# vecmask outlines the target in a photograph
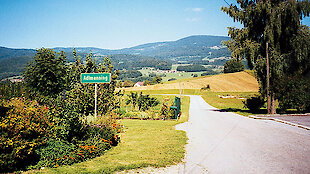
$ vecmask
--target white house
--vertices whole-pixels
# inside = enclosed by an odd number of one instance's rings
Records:
[[[135,87],[139,87],[144,85],[144,82],[138,82],[133,86]]]

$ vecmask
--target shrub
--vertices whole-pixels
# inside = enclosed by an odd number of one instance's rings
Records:
[[[201,90],[210,90],[210,86],[209,83],[206,87],[202,87]]]
[[[156,99],[158,98],[152,97],[151,97],[148,95],[143,95],[142,92],[141,92],[138,98],[137,103],[138,107],[140,111],[144,111],[149,109],[151,107],[157,106],[159,103],[160,102]]]
[[[304,77],[296,75],[288,77],[285,77],[277,81],[277,89],[276,98],[278,99],[279,103],[280,111],[285,112],[286,109],[297,109],[298,112],[309,112],[310,110],[310,80]]]
[[[90,124],[85,127],[85,135],[83,140],[77,141],[73,143],[63,140],[50,139],[46,144],[35,152],[40,156],[39,162],[35,165],[28,168],[30,169],[34,168],[38,169],[42,167],[57,167],[63,165],[69,165],[80,162],[102,155],[105,151],[109,149],[113,146],[115,146],[119,143],[120,139],[117,133],[121,132],[121,126],[117,120],[113,119],[111,115],[103,117],[96,121],[96,124]]]
[[[166,120],[167,119],[174,119],[175,117],[174,112],[175,114],[175,110],[170,108],[170,106],[172,106],[175,104],[168,104],[169,102],[169,100],[165,100],[167,101],[164,101],[161,109],[160,112],[161,117]]]
[[[3,172],[13,171],[17,169],[22,169],[31,162],[36,161],[37,157],[35,150],[39,147],[44,144],[47,138],[50,134],[52,129],[52,125],[51,120],[48,115],[48,108],[44,106],[40,106],[36,101],[28,101],[24,98],[12,98],[11,101],[4,101],[5,107],[9,108],[5,116],[0,118],[0,135],[1,139],[0,150],[1,154],[0,159],[0,167]]]
[[[63,165],[71,165],[71,164],[80,162],[102,155],[105,151],[106,150],[110,148],[111,146],[109,142],[103,139],[97,139],[92,139],[92,142],[84,142],[84,144],[78,145],[61,140],[50,139],[45,146],[43,146],[35,152],[40,155],[40,157],[39,161],[36,165],[28,167],[28,169],[39,169],[42,167],[57,167]],[[85,143],[89,143],[87,144],[85,146]]]
[[[123,83],[123,87],[133,87],[134,86],[134,82],[130,81],[131,80],[127,80]]]
[[[212,70],[207,70],[207,71],[201,74],[201,76],[213,75],[218,74],[218,73]]]
[[[236,59],[233,59],[229,60],[225,63],[224,68],[224,73],[231,73],[243,71],[245,68],[244,63],[243,65],[242,61]]]
[[[245,105],[244,107],[249,109],[251,112],[255,112],[259,111],[259,110],[263,105],[264,107],[265,102],[263,98],[259,96],[254,96],[256,97],[252,97],[245,100],[247,101],[243,101],[244,105]]]
[[[162,78],[158,76],[155,76],[153,79],[152,84],[158,84],[162,82]]]
[[[54,135],[58,138],[69,142],[81,140],[85,134],[84,126],[81,119],[80,118],[84,115],[77,111],[78,108],[76,103],[73,102],[69,99],[64,99],[60,97],[58,97],[55,101],[53,108],[51,108],[51,112],[50,112],[54,119],[55,126],[55,130]]]
[[[168,79],[168,81],[173,81],[178,79],[175,78],[172,78]]]
[[[24,83],[20,82],[12,82],[8,80],[5,82],[1,82],[0,85],[0,98],[2,98],[8,100],[12,98],[21,97],[26,93],[26,89]]]

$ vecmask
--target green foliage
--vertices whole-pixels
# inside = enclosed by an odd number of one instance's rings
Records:
[[[297,112],[310,112],[310,88],[309,83],[310,85],[310,80],[306,78],[301,76],[295,75],[296,76],[292,76],[284,78],[277,82],[277,86],[281,87],[277,89],[279,92],[277,96],[276,96],[279,100],[279,106],[281,111],[283,112],[288,109],[297,109]]]
[[[168,79],[168,81],[173,81],[178,79],[175,78],[172,78]]]
[[[0,140],[1,138],[0,147],[0,167],[2,172],[6,172],[13,171],[17,169],[23,169],[27,165],[28,165],[32,162],[36,161],[37,157],[35,150],[39,147],[44,144],[46,140],[49,136],[53,129],[53,125],[51,120],[48,114],[48,108],[44,106],[39,105],[36,101],[29,101],[24,98],[12,98],[11,100],[3,102],[3,106],[8,109],[5,115],[0,118]]]
[[[152,84],[158,84],[162,82],[162,78],[158,76],[155,76],[153,79]]]
[[[131,80],[126,80],[122,85],[122,87],[133,87],[134,86],[134,82],[130,81]]]
[[[120,126],[116,120],[116,112],[119,107],[121,92],[115,92],[117,73],[113,68],[109,58],[105,58],[103,63],[97,64],[92,58],[92,54],[87,54],[86,63],[82,64],[75,51],[73,51],[75,62],[71,64],[66,64],[64,53],[57,56],[55,52],[49,49],[42,48],[37,51],[34,62],[30,64],[25,74],[26,83],[29,89],[33,91],[31,97],[40,100],[41,103],[46,103],[48,107],[41,106],[35,101],[19,100],[11,99],[12,102],[1,101],[1,120],[0,130],[1,134],[0,154],[1,160],[0,164],[4,171],[13,171],[31,164],[30,168],[51,167],[55,167],[66,164],[70,164],[83,161],[101,154],[113,145],[117,145],[120,139],[117,135],[120,131]],[[98,116],[100,118],[95,125],[85,120],[86,116],[92,116],[94,112],[94,84],[80,84],[80,74],[88,72],[106,72],[111,73],[111,82],[108,84],[102,84],[98,85]],[[12,84],[8,82],[0,86],[1,94],[1,98],[9,98],[22,95],[27,96],[28,91],[23,89],[23,84]],[[50,141],[45,145],[47,138]]]
[[[263,98],[260,96],[256,96],[249,98],[244,101],[243,100],[244,107],[249,109],[252,113],[257,113],[260,109],[260,108],[264,106],[265,102]]]
[[[138,101],[138,93],[132,92],[131,91],[129,95],[127,95],[128,97],[126,100],[126,105],[127,105],[131,103],[133,108],[135,109],[136,106]]]
[[[97,136],[92,137],[92,139],[88,139],[87,141],[83,141],[81,145],[77,145],[66,141],[60,140],[51,139],[47,141],[46,145],[41,147],[40,149],[36,150],[40,157],[39,161],[36,165],[28,167],[30,169],[39,169],[43,167],[57,167],[63,165],[70,165],[74,163],[82,162],[89,159],[102,155],[107,150],[111,148],[112,141],[101,138],[99,130],[95,132],[98,132]],[[92,128],[93,131],[99,128]]]
[[[236,59],[232,59],[228,61],[227,61],[224,66],[224,73],[231,73],[243,71],[245,68],[243,63],[242,62],[242,61]]]
[[[235,20],[243,24],[244,28],[240,29],[234,28],[229,28],[229,35],[232,39],[226,42],[224,42],[232,52],[232,57],[239,60],[246,58],[251,69],[254,68],[260,84],[260,93],[265,96],[266,94],[267,79],[266,74],[266,43],[268,43],[268,50],[270,62],[270,93],[275,95],[277,99],[282,100],[277,96],[281,96],[278,90],[277,82],[286,77],[294,75],[294,74],[303,75],[309,72],[310,66],[309,57],[310,51],[310,32],[309,27],[302,25],[300,21],[302,18],[310,15],[309,1],[286,1],[237,1],[238,5],[231,5],[228,7],[222,7],[222,10]]]
[[[152,97],[151,97],[148,95],[143,95],[143,93],[141,92],[137,100],[137,104],[140,111],[144,111],[149,109],[151,107],[157,106],[159,103],[160,102],[156,99],[158,98]]]
[[[197,64],[192,64],[194,65],[179,66],[177,67],[177,71],[193,72],[207,71],[207,67],[206,69],[204,66]]]
[[[204,87],[200,89],[202,90],[210,90],[210,85],[209,84]]]
[[[154,107],[158,105],[159,103],[158,99],[154,97],[150,97],[150,95],[143,95],[142,91],[140,94],[134,92],[130,92],[130,94],[126,96],[128,96],[128,98],[126,100],[126,105],[132,104],[132,109],[135,109],[136,105],[138,106],[138,110],[143,111],[145,111],[152,107]]]
[[[12,82],[8,80],[5,82],[0,82],[0,98],[8,100],[12,98],[18,97],[22,97],[22,96],[27,94],[27,91],[25,87],[24,83],[18,82]]]
[[[24,74],[24,78],[26,83],[35,96],[37,92],[39,96],[40,95],[54,97],[58,94],[65,89],[66,85],[65,80],[67,72],[66,59],[63,51],[57,56],[53,50],[46,48],[42,48],[38,49],[33,61],[28,65],[26,70]]]
[[[130,70],[137,70],[146,67],[153,67],[157,69],[164,70],[170,70],[172,65],[172,64],[170,61],[166,60],[161,60],[153,57],[141,55],[120,54],[119,54],[110,55],[110,56],[113,61],[112,62],[116,69],[123,70],[123,69]]]
[[[50,114],[52,115],[54,119],[55,127],[54,135],[59,139],[70,142],[75,142],[78,140],[82,139],[85,134],[84,125],[82,122],[81,117],[83,117],[83,113],[79,112],[79,103],[75,103],[72,99],[73,98],[67,97],[66,99],[61,96],[59,96],[54,102],[56,103],[52,106]]]
[[[219,73],[212,70],[209,70],[205,71],[205,72],[201,74],[201,76],[214,75],[219,74]]]
[[[124,70],[119,72],[118,80],[121,80],[135,78],[143,76],[141,75],[143,74],[139,71],[135,70]]]
[[[170,103],[169,105],[169,100],[167,99],[163,102],[162,107],[160,111],[160,115],[164,118],[163,119],[167,120],[165,119],[174,119],[175,115],[174,117],[175,110],[170,108],[170,106],[171,106],[175,105]]]

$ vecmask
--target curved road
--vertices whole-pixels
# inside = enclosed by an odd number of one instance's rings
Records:
[[[190,174],[205,173],[216,173],[214,174],[227,173],[279,173],[283,174],[290,173],[310,173],[310,131],[272,121],[252,119],[228,112],[221,112],[208,104],[199,96],[190,96],[191,98],[189,115],[190,113],[189,121],[185,123],[176,126],[177,129],[185,130],[189,139],[186,148],[186,153],[184,163],[176,168],[174,167],[174,173],[186,173]]]

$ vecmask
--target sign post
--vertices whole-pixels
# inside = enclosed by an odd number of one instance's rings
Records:
[[[81,83],[95,83],[95,114],[95,118],[97,118],[97,83],[110,83],[111,81],[111,73],[82,73],[81,76]]]
[[[95,112],[94,110],[95,114],[95,120],[97,117],[97,83],[95,83]]]

